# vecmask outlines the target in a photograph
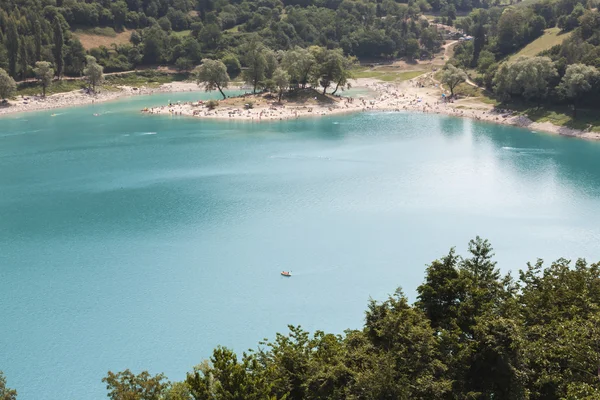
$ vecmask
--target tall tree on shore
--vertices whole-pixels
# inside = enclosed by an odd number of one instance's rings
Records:
[[[9,18],[7,24],[6,43],[6,47],[8,52],[9,70],[9,74],[14,77],[16,76],[17,63],[19,50],[19,38],[16,23],[13,18]]]
[[[253,93],[255,93],[259,85],[265,78],[265,73],[267,65],[267,61],[265,57],[265,46],[260,42],[258,37],[252,37],[245,45],[243,49],[245,63],[247,68],[243,72],[242,74],[246,83],[253,87]]]
[[[442,83],[447,85],[451,92],[451,96],[454,96],[454,90],[458,84],[462,83],[462,82],[466,81],[467,77],[466,73],[462,69],[458,68],[451,64],[448,64],[444,69],[441,79]]]
[[[581,64],[574,64],[568,66],[564,75],[557,89],[568,99],[572,102],[573,112],[573,117],[575,118],[578,105],[585,95],[590,93],[600,82],[600,74],[595,67]]]
[[[56,74],[59,79],[62,75],[64,67],[63,51],[64,45],[64,36],[61,22],[59,17],[55,16],[53,23],[54,50],[54,55],[56,67]]]
[[[319,51],[315,52],[315,57],[317,60],[318,67],[315,76],[315,81],[323,87],[323,94],[325,94],[327,89],[342,76],[342,72],[344,68],[344,57],[341,49],[329,50],[324,48],[320,48]]]
[[[356,57],[343,57],[341,68],[338,75],[335,80],[336,86],[331,95],[335,95],[339,88],[343,89],[352,87],[349,80],[353,78],[354,76],[352,69],[353,69],[357,62]]]
[[[278,92],[278,100],[280,103],[284,91],[289,87],[290,81],[290,76],[286,71],[281,68],[277,68],[273,74],[273,80],[277,88]]]
[[[202,64],[194,69],[193,73],[198,85],[204,84],[206,91],[218,90],[225,100],[226,96],[222,89],[227,88],[230,78],[227,72],[227,68],[222,61],[218,60],[205,59]]]
[[[282,67],[287,71],[290,76],[291,82],[300,85],[303,89],[308,82],[311,74],[316,64],[316,61],[313,54],[307,49],[296,47],[296,48],[286,51],[282,59]]]
[[[45,97],[47,88],[51,83],[54,75],[54,71],[51,67],[51,63],[44,61],[38,61],[35,65],[34,72],[36,77],[40,83],[42,87],[43,92],[43,96]]]
[[[5,70],[0,68],[0,99],[6,99],[12,96],[16,90],[16,84],[13,78],[9,76]]]
[[[86,80],[89,84],[94,93],[97,85],[101,84],[104,78],[103,73],[103,67],[98,64],[94,56],[86,56],[86,66],[83,71],[86,78]]]

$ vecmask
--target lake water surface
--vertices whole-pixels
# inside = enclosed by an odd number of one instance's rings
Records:
[[[22,400],[55,400],[102,399],[107,395],[101,380],[109,370],[165,372],[172,380],[181,379],[220,343],[242,352],[290,324],[340,333],[346,328],[360,328],[369,296],[380,300],[401,285],[412,300],[427,263],[445,254],[452,245],[464,253],[468,240],[478,235],[491,239],[502,271],[517,270],[540,256],[549,261],[558,257],[600,259],[600,144],[442,116],[401,113],[371,113],[273,123],[213,122],[177,117],[140,115],[139,109],[173,100],[208,98],[205,94],[189,93],[140,97],[92,106],[0,118],[0,367]],[[293,278],[282,278],[278,272],[292,269]]]

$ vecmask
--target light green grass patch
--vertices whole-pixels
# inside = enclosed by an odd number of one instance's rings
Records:
[[[388,82],[397,81],[402,81],[411,79],[421,75],[425,73],[426,71],[381,71],[365,68],[359,68],[354,71],[354,77],[358,79],[359,78],[370,78],[377,79]]]
[[[118,86],[123,85],[137,87],[141,86],[150,87],[157,87],[165,83],[169,83],[175,81],[181,81],[188,78],[188,74],[170,74],[152,71],[138,71],[140,72],[105,76],[105,86]]]
[[[174,35],[179,37],[182,38],[190,35],[191,31],[192,30],[184,30],[182,31],[174,31],[172,32]]]
[[[79,90],[86,87],[86,83],[81,80],[63,80],[59,81],[54,81],[46,90],[46,95],[69,92],[75,90]],[[40,84],[36,82],[27,82],[18,86],[17,91],[17,95],[30,96],[41,95],[42,91],[42,88]]]
[[[547,50],[556,45],[560,44],[572,34],[572,32],[564,33],[560,34],[560,28],[554,27],[545,30],[543,35],[527,45],[518,52],[510,57],[508,61],[514,61],[521,56],[530,57],[537,56],[541,51]]]
[[[237,25],[231,28],[225,30],[224,32],[232,33],[236,33],[239,32],[239,29],[241,25],[242,24],[238,25]]]
[[[73,33],[78,34],[95,35],[109,37],[116,37],[117,35],[116,31],[111,27],[95,27],[93,28],[76,29]]]
[[[557,106],[535,107],[527,106],[526,104],[514,102],[508,104],[508,107],[518,111],[535,122],[549,122],[558,126],[564,126],[569,128],[583,130],[600,131],[600,121],[596,111],[585,109],[578,109],[576,118],[573,118],[573,113],[570,106]]]

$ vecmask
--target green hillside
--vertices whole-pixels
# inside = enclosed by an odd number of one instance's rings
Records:
[[[562,33],[559,27],[554,27],[545,30],[543,35],[528,44],[515,54],[510,56],[509,60],[513,61],[522,56],[531,57],[535,56],[544,51],[548,50],[556,45],[562,44],[563,41],[571,36],[572,32]]]

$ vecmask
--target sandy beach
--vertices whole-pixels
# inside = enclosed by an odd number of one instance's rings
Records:
[[[157,93],[199,91],[204,90],[196,84],[191,82],[171,82],[173,83],[164,84],[157,88],[122,86],[117,86],[117,90],[107,90],[101,89],[95,94],[88,94],[83,90],[78,90],[70,92],[51,95],[45,97],[39,96],[19,96],[15,99],[9,101],[10,107],[0,107],[0,115],[34,111],[38,111],[69,107],[110,101],[125,97],[140,95],[149,95]]]
[[[466,98],[450,101],[444,101],[442,95],[445,91],[432,76],[432,72],[413,79],[399,83],[389,83],[367,78],[353,80],[352,88],[364,88],[372,90],[372,95],[355,97],[332,96],[316,98],[312,101],[286,101],[278,102],[276,96],[249,96],[219,100],[219,106],[212,110],[207,107],[205,102],[186,102],[144,109],[143,113],[174,115],[213,119],[257,122],[283,120],[370,111],[406,111],[441,114],[500,124],[510,125],[560,135],[600,141],[600,133],[577,130],[555,125],[549,122],[540,123],[534,122],[525,116],[517,114],[509,110],[496,109],[492,106],[471,98]],[[247,103],[252,103],[252,108],[245,107]]]
[[[304,98],[299,101],[284,100],[280,103],[274,95],[253,95],[234,97],[219,101],[219,106],[211,111],[203,101],[179,103],[157,107],[147,108],[141,111],[148,114],[176,115],[200,118],[256,122],[272,121],[370,111],[404,111],[440,114],[520,127],[560,135],[600,141],[600,132],[594,132],[577,130],[555,125],[549,122],[537,123],[522,115],[518,115],[508,110],[500,110],[472,98],[466,98],[445,102],[441,95],[446,91],[433,78],[431,72],[416,78],[398,83],[390,83],[368,78],[363,78],[352,81],[352,87],[369,89],[372,94],[355,97],[317,95],[313,98]],[[155,88],[120,86],[114,91],[103,90],[94,95],[86,94],[83,90],[52,95],[45,98],[38,96],[20,97],[10,102],[11,106],[0,108],[0,115],[4,114],[44,110],[96,103],[114,100],[127,96],[146,95],[157,93],[203,91],[203,87],[191,82],[172,82]],[[246,107],[251,102],[252,108]]]

